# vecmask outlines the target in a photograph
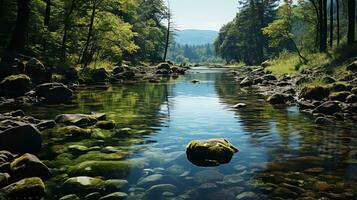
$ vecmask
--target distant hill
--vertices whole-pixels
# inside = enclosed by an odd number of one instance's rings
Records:
[[[180,44],[196,45],[209,44],[213,44],[215,40],[218,36],[218,32],[217,31],[207,30],[185,29],[187,30],[181,30],[176,32],[175,41]]]

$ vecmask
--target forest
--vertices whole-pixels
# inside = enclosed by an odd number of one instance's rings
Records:
[[[356,0],[44,0],[0,0],[0,200],[278,200],[285,199],[308,200],[357,200],[357,55],[356,30]],[[183,35],[180,40],[176,37],[179,32]]]

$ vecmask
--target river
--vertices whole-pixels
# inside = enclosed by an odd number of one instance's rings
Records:
[[[84,191],[63,191],[62,183],[73,175],[87,175],[73,172],[73,167],[84,161],[126,161],[131,164],[124,168],[91,175],[103,180],[120,179],[128,181],[126,185],[117,191],[125,192],[129,199],[282,199],[290,198],[295,199],[357,199],[357,124],[340,124],[328,126],[316,125],[310,116],[299,112],[298,107],[274,107],[266,103],[262,97],[250,90],[242,89],[233,80],[233,76],[224,69],[197,68],[180,78],[159,83],[140,83],[112,86],[83,87],[76,90],[75,104],[64,106],[31,107],[26,112],[38,118],[48,119],[63,113],[80,113],[103,112],[118,124],[116,130],[131,132],[131,137],[112,137],[112,131],[94,130],[91,139],[70,142],[49,137],[45,138],[44,151],[40,156],[52,169],[54,177],[47,181],[47,199],[57,199],[66,194],[76,194],[84,196],[96,190]],[[241,150],[234,155],[230,163],[215,167],[208,168],[195,166],[186,159],[185,146],[193,139],[225,138]],[[231,108],[237,103],[246,103],[247,107],[239,109]],[[193,79],[200,80],[199,84],[191,83]],[[104,196],[108,191],[100,191]],[[78,145],[87,148],[81,150]]]

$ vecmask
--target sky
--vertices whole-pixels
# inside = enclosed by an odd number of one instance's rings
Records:
[[[170,0],[170,6],[174,16],[173,20],[177,29],[181,30],[186,29],[191,29],[214,30],[218,31],[222,26],[233,19],[238,11],[237,4],[237,0]]]

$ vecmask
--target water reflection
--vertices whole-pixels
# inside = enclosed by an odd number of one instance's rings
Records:
[[[357,130],[355,124],[320,127],[313,122],[309,116],[299,113],[296,107],[273,107],[265,103],[262,98],[253,91],[240,89],[233,81],[233,77],[219,70],[198,69],[179,79],[157,84],[143,83],[133,85],[83,88],[77,91],[75,106],[51,107],[44,108],[36,107],[30,108],[27,112],[41,118],[50,118],[63,113],[79,113],[104,112],[119,124],[115,131],[103,131],[92,128],[93,135],[90,139],[74,142],[66,142],[58,138],[45,138],[45,150],[42,156],[53,170],[54,177],[47,182],[47,199],[57,199],[66,194],[79,191],[63,191],[63,184],[69,177],[89,175],[106,181],[110,179],[125,179],[129,183],[124,187],[115,190],[125,192],[129,199],[267,199],[305,198],[352,199],[357,195],[354,187],[357,180],[356,170],[357,160]],[[197,167],[187,160],[185,152],[186,145],[192,140],[203,140],[212,138],[225,138],[240,149],[240,153],[234,156],[229,164],[208,168]],[[237,109],[231,107],[239,102],[246,103],[248,107]],[[117,137],[116,132],[126,132],[126,137]],[[199,84],[192,84],[193,79],[200,80]],[[99,190],[102,196],[110,192]]]

